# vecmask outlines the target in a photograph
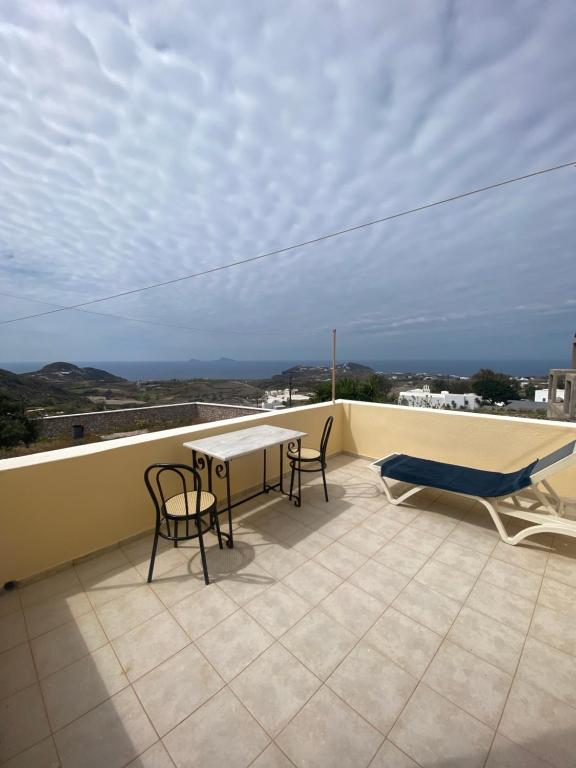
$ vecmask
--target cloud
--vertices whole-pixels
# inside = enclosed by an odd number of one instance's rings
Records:
[[[23,0],[0,8],[0,253],[15,257],[1,266],[6,292],[55,303],[70,303],[153,283],[250,256],[575,157],[576,106],[571,92],[576,60],[576,21],[569,0],[548,4],[525,0],[416,4],[378,1],[272,4],[263,1],[141,3],[137,0]],[[236,269],[96,306],[99,310],[193,326],[247,332],[197,335],[80,315],[59,315],[11,326],[0,352],[5,360],[38,356],[47,346],[59,358],[167,358],[224,354],[239,357],[316,357],[328,355],[328,329],[341,328],[345,356],[372,357],[445,353],[468,356],[471,341],[497,355],[560,355],[573,330],[575,172],[570,169]],[[0,318],[29,314],[35,305],[14,299],[3,301]],[[278,329],[277,339],[251,332]]]

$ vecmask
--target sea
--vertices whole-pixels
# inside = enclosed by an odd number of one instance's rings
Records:
[[[160,361],[68,361],[82,367],[95,367],[132,381],[183,379],[201,378],[206,379],[237,379],[244,380],[269,378],[296,365],[331,365],[327,360],[274,360],[258,361],[222,359],[224,360]],[[504,372],[512,376],[541,377],[546,376],[550,368],[567,367],[570,361],[559,359],[536,360],[524,359],[432,359],[403,359],[367,360],[354,358],[353,362],[363,364],[385,374],[412,373],[468,377],[481,368]],[[0,367],[17,374],[37,370],[52,361],[31,362],[12,362],[0,363]]]

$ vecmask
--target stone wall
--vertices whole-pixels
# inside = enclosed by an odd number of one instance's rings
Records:
[[[204,403],[180,403],[172,405],[150,406],[139,408],[133,408],[44,417],[38,420],[40,436],[44,438],[73,437],[79,440],[97,435],[106,435],[143,429],[167,428],[184,422],[195,424],[234,418],[260,413],[264,410],[250,407]]]

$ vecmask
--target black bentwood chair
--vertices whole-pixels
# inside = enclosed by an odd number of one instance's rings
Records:
[[[178,547],[178,542],[198,538],[205,583],[209,582],[203,536],[210,528],[215,527],[220,549],[223,549],[217,511],[217,499],[213,494],[202,490],[200,474],[192,467],[182,464],[154,464],[147,468],[144,475],[145,482],[154,504],[156,512],[156,524],[148,577],[148,582],[152,581],[155,560],[159,536],[174,543],[174,547]],[[180,490],[175,493],[167,493],[167,488]]]
[[[329,501],[325,474],[326,462],[326,452],[334,417],[330,416],[325,423],[321,439],[319,450],[308,448],[302,448],[299,457],[297,449],[289,449],[287,454],[290,464],[291,470],[290,493],[290,499],[292,496],[295,472],[321,472],[323,481],[325,500]]]

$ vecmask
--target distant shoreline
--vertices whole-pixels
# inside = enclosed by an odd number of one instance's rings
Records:
[[[131,381],[153,380],[162,381],[174,379],[230,379],[247,380],[268,379],[296,365],[331,365],[328,361],[285,360],[255,361],[229,360],[201,361],[82,361],[70,360],[77,365],[99,368]],[[550,368],[567,366],[566,360],[555,358],[545,360],[521,359],[508,361],[504,360],[479,359],[473,360],[438,359],[434,360],[400,359],[373,360],[342,357],[338,362],[356,362],[388,375],[399,374],[429,374],[437,377],[448,376],[468,377],[481,368],[490,368],[518,377],[523,376],[541,378],[547,376]],[[0,367],[17,374],[37,370],[52,361],[35,362],[12,362],[0,363]]]

